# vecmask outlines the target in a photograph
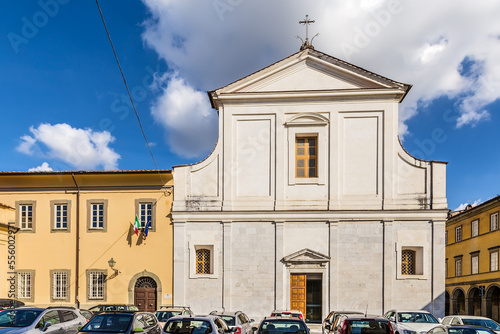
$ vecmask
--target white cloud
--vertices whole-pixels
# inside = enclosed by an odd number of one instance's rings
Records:
[[[21,137],[22,142],[18,145],[17,150],[22,153],[30,155],[36,155],[57,160],[68,164],[77,169],[95,169],[101,166],[107,170],[112,170],[117,169],[117,161],[121,157],[108,146],[114,139],[109,132],[105,131],[100,132],[89,129],[78,129],[64,123],[52,125],[46,123],[42,123],[36,128],[30,127],[31,136],[25,135]]]
[[[464,203],[460,204],[455,210],[452,211],[461,211],[465,209],[468,205],[472,205],[470,206],[474,207],[481,203],[481,199],[479,199],[471,203]]]
[[[178,154],[189,158],[199,156],[208,152],[213,148],[217,140],[217,125],[218,123],[217,112],[210,107],[207,94],[196,90],[175,74],[173,74],[157,79],[163,82],[164,89],[163,93],[152,108],[152,113],[155,120],[164,126],[168,135],[168,142],[173,151]]]
[[[338,2],[319,0],[312,4],[299,0],[221,0],[207,1],[185,0],[143,0],[152,15],[144,25],[143,40],[151,47],[176,71],[186,84],[203,91],[216,89],[262,68],[299,50],[300,42],[295,36],[305,37],[305,27],[297,23],[307,15],[316,22],[309,27],[309,38],[319,31],[320,35],[313,41],[316,49],[395,80],[414,85],[401,107],[400,133],[407,134],[406,121],[435,99],[444,96],[453,99],[457,108],[456,126],[474,125],[488,119],[489,114],[485,107],[500,97],[500,19],[500,2],[493,0],[480,1],[456,0],[451,7],[448,2],[429,0],[414,1],[396,0],[357,0]],[[474,77],[462,74],[460,69],[464,59],[472,59],[480,65]]]
[[[43,162],[42,165],[32,168],[31,167],[28,171],[32,172],[33,171],[53,171],[53,170],[49,165],[47,162]]]

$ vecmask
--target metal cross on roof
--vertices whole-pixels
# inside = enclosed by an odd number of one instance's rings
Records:
[[[308,41],[308,25],[312,23],[315,23],[315,20],[310,20],[309,21],[308,16],[307,14],[305,20],[299,21],[299,24],[304,24],[306,27],[306,41]]]
[[[299,24],[304,24],[306,27],[306,36],[305,41],[300,38],[299,36],[295,36],[298,38],[302,40],[302,44],[300,50],[309,49],[314,49],[314,47],[312,45],[312,41],[314,38],[315,37],[319,35],[320,34],[316,34],[311,40],[311,42],[309,42],[308,35],[308,28],[309,24],[315,23],[315,20],[309,20],[308,16],[307,14],[305,20],[299,21]]]

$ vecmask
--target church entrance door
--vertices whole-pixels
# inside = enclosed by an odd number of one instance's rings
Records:
[[[312,323],[316,322],[320,323],[322,319],[322,274],[291,274],[290,280],[291,284],[290,301],[290,308],[293,310],[300,310],[303,314],[305,319],[307,319]]]

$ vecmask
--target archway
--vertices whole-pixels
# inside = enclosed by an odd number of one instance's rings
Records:
[[[498,322],[500,321],[500,287],[496,285],[491,285],[488,289],[486,293],[486,316]]]
[[[156,282],[153,278],[145,276],[141,276],[136,282],[134,288],[134,304],[138,307],[140,311],[144,311],[153,312],[157,309],[157,286]]]
[[[456,289],[453,293],[452,304],[453,302],[453,314],[459,315],[460,314],[465,314],[465,295],[462,289]]]
[[[478,287],[474,287],[469,290],[468,299],[468,313],[469,315],[480,316],[482,315],[482,299],[480,293],[480,291]]]

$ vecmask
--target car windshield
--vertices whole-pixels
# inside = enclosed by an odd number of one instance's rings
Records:
[[[236,325],[235,318],[234,316],[221,315],[220,317],[226,322],[228,326],[234,326]]]
[[[97,315],[88,322],[81,330],[81,332],[90,332],[94,331],[99,332],[110,332],[121,333],[125,332],[129,328],[130,324],[133,319],[133,314],[122,314],[103,314]]]
[[[271,315],[273,316],[290,317],[300,317],[300,315],[299,313],[283,312],[275,312]]]
[[[30,326],[42,311],[40,310],[33,310],[15,309],[13,310],[7,310],[0,312],[0,327],[25,327]]]
[[[284,319],[278,320],[267,320],[262,322],[259,332],[259,334],[292,334],[296,333],[298,334],[302,334],[306,333],[306,329],[304,323],[301,321],[296,321]]]
[[[462,318],[463,323],[466,325],[471,325],[485,327],[494,330],[500,330],[500,325],[494,321],[493,320],[485,319],[472,319]]]
[[[370,320],[348,320],[347,323],[347,333],[350,334],[390,334],[390,328],[388,322],[384,321]]]
[[[168,333],[191,334],[207,334],[212,332],[212,326],[209,320],[205,320],[183,319],[176,319],[172,318],[166,323],[164,328],[164,332]]]
[[[401,312],[403,313],[398,313],[398,322],[403,322],[422,323],[439,323],[437,319],[432,315],[428,313],[418,312]]]
[[[465,328],[449,328],[448,331],[449,334],[492,334],[492,332],[487,329],[483,329]]]
[[[155,314],[159,322],[165,322],[169,319],[174,316],[181,315],[182,313],[182,311],[156,311]]]

